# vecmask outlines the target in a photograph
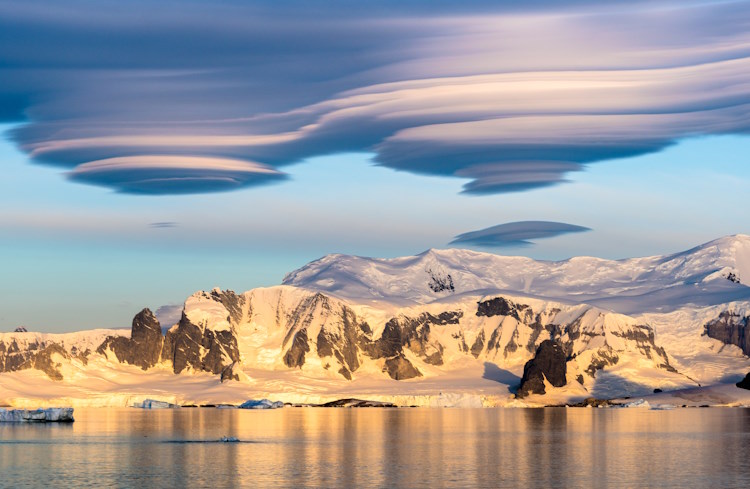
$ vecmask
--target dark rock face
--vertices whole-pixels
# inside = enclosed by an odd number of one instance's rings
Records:
[[[725,344],[730,344],[740,347],[745,355],[750,355],[750,316],[743,317],[733,312],[725,311],[720,314],[718,318],[708,323],[704,327],[704,334],[711,338],[716,339]]]
[[[477,336],[470,350],[472,355],[476,358],[480,355],[484,348],[485,337],[484,330],[481,330]]]
[[[750,373],[748,373],[744,379],[736,384],[737,387],[750,390]]]
[[[649,326],[641,325],[636,325],[629,331],[622,333],[618,331],[612,331],[611,334],[628,340],[636,343],[636,347],[642,354],[648,358],[662,361],[658,366],[674,373],[678,372],[669,363],[668,357],[665,351],[662,347],[656,346],[655,341],[655,336],[654,332]]]
[[[221,383],[231,380],[239,381],[239,375],[234,369],[237,364],[236,362],[227,366],[222,370],[220,378]]]
[[[327,298],[322,304],[326,311],[339,320],[324,324],[316,339],[316,349],[319,357],[335,357],[342,366],[337,372],[349,380],[361,364],[363,355],[373,359],[390,359],[392,367],[383,370],[399,376],[422,375],[411,363],[403,359],[412,368],[399,372],[398,366],[405,363],[395,358],[403,355],[404,349],[408,348],[428,364],[443,365],[443,346],[430,338],[431,327],[437,327],[458,324],[463,313],[459,311],[445,311],[436,315],[424,313],[416,317],[399,316],[388,320],[380,337],[373,340],[372,330],[366,322],[358,320],[354,311],[346,306],[342,306],[340,310],[334,310]],[[289,366],[297,364],[306,352],[301,343],[295,348],[294,343],[285,356],[285,363]],[[459,347],[468,352],[462,333],[454,336],[459,341]]]
[[[146,308],[137,314],[133,319],[130,338],[109,336],[97,349],[97,353],[104,354],[107,349],[111,350],[119,361],[141,367],[144,371],[160,362],[164,339],[161,332],[161,325],[150,310]]]
[[[559,343],[548,340],[542,342],[537,350],[534,358],[526,363],[520,387],[518,391],[518,397],[524,397],[530,394],[545,394],[544,378],[554,387],[561,387],[567,384],[566,374],[567,366],[566,367],[567,357],[563,347]]]
[[[35,369],[45,372],[52,380],[62,380],[63,376],[60,370],[61,364],[52,357],[56,354],[67,360],[74,358],[79,359],[85,364],[90,351],[81,352],[75,351],[68,353],[62,346],[55,343],[34,341],[28,344],[25,348],[21,349],[15,339],[7,343],[0,341],[0,373],[31,369]]]
[[[522,312],[530,308],[529,306],[521,304],[516,304],[502,297],[498,297],[478,303],[476,315],[480,317],[509,316],[521,321],[521,315],[526,315]]]
[[[388,321],[380,338],[374,341],[361,343],[363,349],[369,357],[374,359],[387,358],[391,366],[402,365],[406,362],[414,374],[421,376],[420,372],[403,356],[404,348],[408,348],[426,363],[438,366],[443,364],[443,353],[444,347],[438,342],[432,340],[430,336],[431,326],[437,326],[454,323],[460,317],[460,313],[450,312],[435,316],[425,313],[415,318],[402,316]],[[394,375],[398,375],[402,378],[410,378],[401,376],[412,374],[406,372],[399,374],[396,367],[386,367],[385,371],[395,379]]]
[[[22,327],[17,327],[13,332],[20,333],[28,332],[26,328],[21,326]]]
[[[426,270],[430,278],[428,286],[432,291],[437,293],[446,291],[449,292],[455,292],[455,287],[454,282],[452,276],[449,274],[445,274],[431,270],[430,268]]]
[[[605,347],[598,350],[592,355],[592,359],[585,371],[591,378],[595,377],[597,371],[609,366],[616,365],[619,361],[619,357],[610,347]]]
[[[344,366],[343,366],[339,369],[338,373],[340,374],[348,380],[352,380],[352,375],[350,371]]]
[[[293,337],[291,346],[284,356],[283,360],[286,365],[291,368],[295,368],[302,367],[305,362],[305,354],[310,351],[308,340],[307,329],[300,329]]]
[[[9,372],[19,370],[22,365],[33,355],[32,350],[37,349],[39,344],[29,345],[28,350],[21,351],[16,341],[13,340],[7,343],[0,340],[0,372]]]
[[[394,404],[385,402],[365,400],[350,398],[327,402],[316,406],[321,407],[345,407],[350,408],[373,407],[398,407]]]
[[[40,350],[31,360],[29,367],[42,371],[48,375],[53,380],[62,380],[63,376],[59,370],[61,364],[55,361],[52,356],[55,354],[61,355],[65,360],[70,358],[69,354],[59,345],[53,343],[48,346]]]
[[[598,399],[590,397],[576,403],[570,403],[564,405],[574,407],[604,407],[612,405],[610,401],[606,399]]]
[[[316,341],[316,347],[319,357],[334,356],[343,366],[338,372],[350,381],[352,377],[351,373],[357,370],[361,364],[358,345],[367,341],[367,336],[372,334],[369,327],[366,323],[360,323],[352,310],[346,307],[342,307],[341,316],[343,327],[339,330],[325,327],[321,328]]]
[[[390,377],[396,380],[404,380],[417,377],[421,377],[422,375],[402,354],[388,359],[387,359],[383,370],[388,373]]]
[[[239,360],[239,351],[236,337],[231,330],[225,330],[215,331],[207,328],[203,329],[193,323],[183,314],[177,328],[169,331],[165,337],[162,358],[172,361],[174,373],[179,373],[189,367],[195,370],[221,374],[225,367]]]
[[[210,292],[210,297],[214,300],[221,303],[226,308],[229,313],[229,322],[234,325],[239,324],[242,320],[244,315],[243,310],[245,303],[245,298],[231,290],[227,290],[223,291],[216,289]]]

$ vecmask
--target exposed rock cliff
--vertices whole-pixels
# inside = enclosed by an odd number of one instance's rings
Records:
[[[705,325],[705,333],[708,337],[716,339],[726,344],[735,345],[742,349],[744,355],[750,355],[750,316],[745,316],[729,311],[720,313],[719,317]]]
[[[566,375],[567,365],[566,367],[567,358],[563,346],[557,342],[549,340],[545,340],[539,346],[533,359],[529,360],[524,367],[523,375],[519,389],[517,393],[518,397],[524,397],[530,394],[545,394],[545,380],[549,382],[552,386],[559,387],[566,385],[567,381]]]
[[[104,354],[109,350],[114,354],[118,361],[138,366],[145,370],[154,366],[159,362],[164,344],[160,323],[149,309],[144,309],[133,318],[130,338],[119,336],[108,337],[97,349],[97,353]]]

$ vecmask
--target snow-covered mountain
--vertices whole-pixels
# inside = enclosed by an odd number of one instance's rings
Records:
[[[383,300],[394,303],[428,303],[448,296],[478,292],[501,292],[570,302],[595,304],[626,314],[650,311],[672,311],[686,304],[705,305],[719,304],[734,300],[750,300],[750,288],[737,286],[750,284],[750,235],[736,235],[715,240],[687,251],[671,255],[619,260],[607,260],[591,257],[578,257],[556,262],[535,260],[525,257],[512,257],[459,249],[429,250],[417,256],[391,259],[377,259],[343,255],[328,255],[286,275],[283,284],[317,290],[358,302]]]
[[[281,286],[254,289],[241,294],[218,289],[195,293],[185,301],[181,318],[162,335],[162,326],[147,308],[135,317],[130,331],[103,330],[57,335],[24,332],[0,333],[0,400],[19,404],[39,397],[77,402],[85,398],[96,404],[127,403],[141,395],[166,395],[175,400],[231,401],[259,393],[290,401],[329,400],[336,397],[366,396],[409,404],[432,404],[436,398],[487,404],[507,404],[516,396],[528,402],[549,402],[588,397],[611,397],[739,380],[750,368],[750,286],[750,237],[738,235],[716,240],[680,254],[615,261],[587,257],[551,262],[462,250],[433,250],[411,257],[384,260],[331,254],[288,274]]]

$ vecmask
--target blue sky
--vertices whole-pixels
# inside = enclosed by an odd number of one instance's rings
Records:
[[[532,246],[475,249],[555,260],[582,254],[613,258],[676,252],[726,234],[749,233],[746,190],[750,185],[750,174],[745,155],[750,154],[750,138],[728,136],[688,140],[657,154],[593,165],[573,175],[569,183],[522,193],[481,196],[459,195],[460,179],[414,176],[371,165],[368,154],[337,155],[290,167],[293,178],[284,184],[236,192],[185,196],[132,197],[97,187],[66,182],[56,169],[32,164],[7,141],[0,146],[0,158],[9,177],[0,182],[4,208],[0,246],[5,264],[0,288],[0,323],[5,330],[21,325],[44,331],[62,331],[96,327],[125,327],[140,308],[179,303],[192,292],[217,286],[240,291],[279,283],[285,273],[326,253],[339,252],[373,256],[396,256],[416,253],[431,247],[445,247],[458,233],[502,222],[539,219],[577,223],[593,229],[589,232],[539,240]],[[153,222],[175,222],[175,228],[151,228]]]
[[[240,291],[279,283],[285,273],[332,252],[385,257],[412,254],[454,242],[490,251],[555,260],[583,254],[615,258],[680,251],[722,235],[750,232],[746,209],[750,136],[750,5],[745,1],[523,2],[383,2],[363,4],[342,1],[277,3],[197,0],[148,2],[30,0],[26,2],[0,1],[0,163],[0,251],[4,257],[0,285],[0,330],[21,326],[46,331],[125,326],[140,308],[179,303],[193,291],[218,286]]]

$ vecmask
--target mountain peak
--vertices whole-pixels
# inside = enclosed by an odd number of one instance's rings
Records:
[[[626,313],[648,310],[653,307],[673,309],[683,304],[722,301],[729,298],[733,300],[750,297],[750,287],[738,287],[750,279],[750,236],[739,234],[720,238],[678,254],[619,260],[612,260],[590,257],[577,257],[556,262],[535,260],[527,257],[501,255],[457,248],[441,249],[430,248],[414,256],[384,259],[337,254],[324,256],[287,275],[283,284],[322,291],[346,299],[365,303],[374,300],[383,300],[398,303],[427,303],[443,299],[449,294],[482,293],[493,290],[571,302],[589,302]]]

